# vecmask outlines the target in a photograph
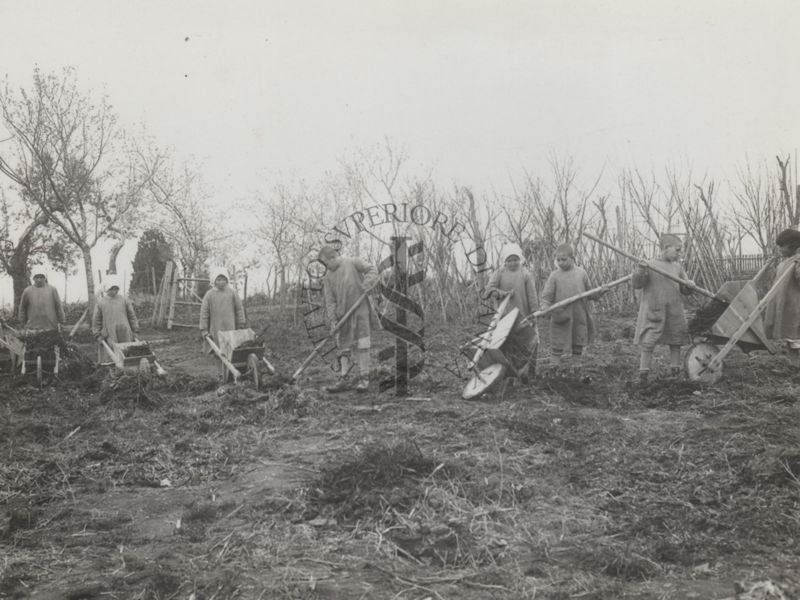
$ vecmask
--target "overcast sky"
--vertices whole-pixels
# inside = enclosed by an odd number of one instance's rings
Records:
[[[226,1],[0,0],[0,68],[14,84],[29,85],[34,64],[49,70],[75,66],[82,85],[105,89],[125,123],[144,122],[160,142],[207,161],[206,177],[220,202],[243,198],[262,184],[264,174],[283,172],[315,180],[348,150],[380,142],[385,135],[405,149],[413,163],[433,165],[440,180],[473,185],[479,190],[506,186],[509,175],[541,169],[549,153],[569,154],[586,175],[635,163],[644,167],[691,163],[696,172],[729,173],[746,158],[774,160],[775,153],[792,153],[800,143],[796,65],[800,52],[800,3],[793,1],[684,0],[676,1],[432,1]]]

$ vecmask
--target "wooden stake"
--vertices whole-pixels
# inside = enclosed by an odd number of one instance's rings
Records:
[[[170,303],[168,319],[167,324],[167,329],[171,331],[172,327],[175,309],[175,303],[177,298],[178,286],[179,279],[176,276],[173,280],[170,297]]]

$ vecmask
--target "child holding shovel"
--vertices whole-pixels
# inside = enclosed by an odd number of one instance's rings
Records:
[[[651,368],[654,348],[658,344],[668,345],[670,349],[670,370],[674,376],[680,376],[681,370],[680,354],[681,346],[688,342],[688,329],[684,311],[682,295],[690,295],[696,286],[693,281],[689,280],[679,261],[683,250],[681,239],[672,234],[663,234],[660,238],[660,256],[649,261],[641,261],[631,280],[632,288],[642,290],[634,340],[641,348],[639,372],[639,383],[647,384]],[[651,266],[685,281],[685,286],[649,268]]]
[[[567,306],[555,310],[551,315],[551,362],[554,373],[560,374],[563,358],[571,356],[573,374],[578,375],[582,369],[582,357],[585,349],[593,340],[595,328],[589,305],[586,300],[597,300],[609,290],[603,286],[596,294],[585,299],[578,300]],[[575,264],[574,250],[570,244],[562,244],[557,247],[555,260],[558,268],[551,273],[546,282],[542,294],[542,310],[546,309],[556,303],[588,291],[592,288],[586,271]]]
[[[764,325],[767,338],[786,340],[792,365],[796,368],[800,368],[800,256],[798,252],[800,248],[800,230],[786,229],[777,236],[776,243],[779,253],[783,258],[776,270],[776,279],[781,277],[787,270],[792,269],[794,274],[787,275],[780,285],[781,289],[772,297],[766,307]]]
[[[326,272],[322,279],[327,315],[332,332],[340,320],[354,304],[360,300],[363,294],[373,288],[378,282],[378,272],[376,267],[359,258],[343,256],[332,246],[324,246],[319,252],[318,258],[326,267]],[[343,392],[351,387],[347,377],[352,367],[352,354],[351,347],[355,345],[359,377],[355,389],[359,392],[366,392],[369,388],[371,328],[379,328],[380,325],[368,299],[364,298],[359,306],[336,333],[336,339],[339,355],[339,378],[336,384],[325,389],[331,393]]]
[[[524,266],[524,255],[518,244],[507,244],[501,249],[500,258],[502,266],[491,275],[486,287],[486,296],[494,297],[498,302],[513,292],[505,312],[511,311],[515,307],[519,309],[519,314],[507,342],[512,349],[509,353],[524,382],[535,373],[535,369],[538,343],[538,337],[535,325],[520,322],[538,309],[538,297],[533,276]]]

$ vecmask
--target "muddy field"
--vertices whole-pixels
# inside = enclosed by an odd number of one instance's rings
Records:
[[[800,598],[800,452],[800,376],[781,355],[731,353],[722,381],[709,389],[668,377],[663,366],[646,389],[636,386],[636,351],[630,342],[630,319],[603,317],[599,339],[587,361],[591,382],[548,377],[544,351],[539,374],[529,385],[510,388],[505,395],[466,403],[459,398],[464,383],[445,368],[467,333],[428,325],[431,368],[412,385],[412,399],[385,393],[327,395],[320,389],[333,380],[327,365],[316,363],[297,387],[238,385],[220,387],[217,363],[200,353],[196,332],[145,331],[169,376],[156,382],[104,370],[43,388],[3,375],[0,386],[0,598],[277,599],[425,599]],[[311,348],[301,324],[263,315],[275,342],[269,357],[281,373],[292,373]]]

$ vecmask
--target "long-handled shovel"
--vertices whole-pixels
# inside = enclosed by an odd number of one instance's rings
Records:
[[[647,268],[669,279],[685,286],[691,289],[710,298],[725,301],[718,297],[718,295],[708,290],[664,270],[655,265],[648,264]],[[644,262],[642,259],[588,233],[584,232],[583,236],[592,240],[635,262],[640,263]]]
[[[324,346],[343,326],[365,300],[369,294],[369,290],[363,293],[337,323],[328,335],[318,343],[312,352],[291,376],[290,383],[294,383],[310,364],[317,356]]]
[[[547,315],[559,309],[572,304],[580,300],[591,297],[602,291],[615,287],[630,280],[633,275],[629,274],[625,276],[603,285],[567,298],[553,304],[545,309],[540,310],[533,313],[524,318],[519,325],[527,324],[537,319]]]

